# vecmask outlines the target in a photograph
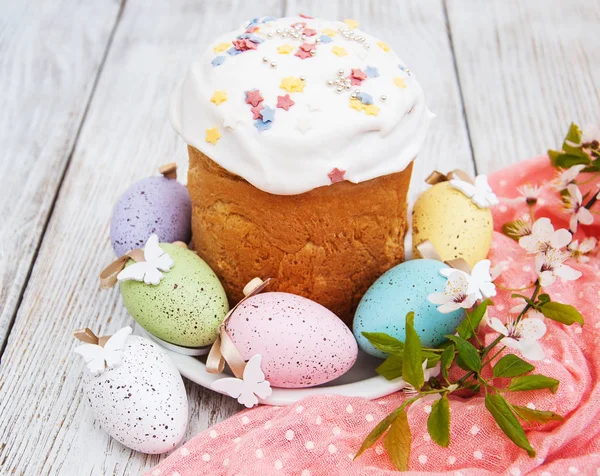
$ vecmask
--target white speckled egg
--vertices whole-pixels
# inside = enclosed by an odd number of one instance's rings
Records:
[[[469,198],[460,191],[452,187],[449,182],[441,182],[431,187],[418,197],[413,207],[413,257],[421,256],[415,246],[428,239],[434,245],[442,260],[446,261],[462,257],[473,267],[480,260],[486,259],[491,246],[493,231],[493,221],[491,212],[489,208],[480,208]]]
[[[384,353],[377,349],[363,336],[362,332],[383,332],[405,342],[405,316],[411,311],[415,313],[414,320],[415,329],[424,347],[436,347],[445,340],[445,335],[453,334],[465,315],[463,309],[444,314],[439,312],[436,305],[427,300],[430,294],[444,291],[447,279],[440,274],[440,269],[449,267],[442,262],[428,259],[417,259],[402,263],[390,269],[377,280],[367,291],[360,302],[355,315],[353,326],[354,334],[362,350],[377,357],[387,357]]]
[[[129,336],[121,365],[114,368],[108,368],[98,376],[94,376],[85,368],[83,382],[84,390],[95,417],[107,433],[125,446],[144,453],[157,454],[168,452],[178,445],[185,434],[188,416],[188,407],[187,396],[181,376],[169,358],[157,344],[138,336]]]
[[[227,320],[226,331],[246,361],[258,353],[262,356],[262,370],[272,387],[298,388],[315,386],[332,380],[340,376],[350,369],[356,360],[358,349],[357,344],[351,332],[338,317],[322,305],[300,296],[279,292],[269,292],[256,295],[243,302]]]

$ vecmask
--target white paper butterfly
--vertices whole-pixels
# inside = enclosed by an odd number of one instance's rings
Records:
[[[132,280],[142,282],[146,284],[158,285],[163,278],[162,272],[167,272],[173,267],[174,263],[170,256],[159,246],[158,238],[156,234],[152,234],[147,241],[144,250],[144,257],[145,261],[141,262],[137,262],[123,269],[117,276],[118,281]]]
[[[264,399],[271,395],[272,391],[269,382],[265,380],[265,376],[261,369],[261,360],[262,358],[260,354],[256,354],[248,361],[243,374],[243,379],[233,378],[222,378],[212,383],[211,388],[222,393],[225,393],[230,396],[237,399],[239,403],[245,405],[248,409],[258,404],[258,397]]]
[[[450,181],[450,185],[460,191],[469,198],[480,208],[487,208],[496,205],[500,202],[488,183],[487,176],[485,175],[479,175],[475,178],[475,182],[474,184],[455,178]]]
[[[132,332],[132,328],[128,326],[117,331],[114,335],[110,337],[103,347],[95,344],[85,343],[75,348],[74,352],[80,355],[84,358],[88,370],[95,376],[101,375],[107,367],[112,368],[118,367],[122,362],[124,355],[124,350],[129,336]]]

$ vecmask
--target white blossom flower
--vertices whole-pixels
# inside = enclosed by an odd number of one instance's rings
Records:
[[[532,228],[531,217],[527,214],[518,219],[508,223],[503,226],[503,230],[506,235],[518,241],[521,238],[532,234]]]
[[[585,263],[589,261],[590,257],[584,256],[590,253],[594,250],[597,244],[597,239],[594,237],[589,237],[585,239],[580,244],[578,240],[574,240],[570,245],[569,243],[568,249],[571,253],[571,256],[575,258],[578,262]]]
[[[539,277],[539,282],[542,287],[546,287],[552,285],[555,281],[557,276],[565,280],[570,281],[578,279],[583,273],[563,264],[571,255],[563,251],[555,249],[550,249],[545,253],[541,253],[535,256],[535,264],[537,273]]]
[[[555,231],[549,218],[542,217],[538,219],[533,225],[531,234],[520,238],[519,245],[525,249],[530,254],[544,253],[551,249],[559,249],[565,247],[571,242],[572,236],[568,230],[564,229],[559,229]]]
[[[472,200],[472,202],[480,208],[488,208],[498,204],[499,200],[489,185],[486,175],[478,175],[475,179],[473,184],[455,177],[449,182],[451,186],[457,189]]]
[[[522,195],[528,205],[534,205],[537,203],[539,194],[541,190],[540,186],[529,184],[524,185],[517,188],[518,192]]]
[[[574,233],[577,231],[578,223],[589,225],[593,223],[594,218],[591,212],[583,206],[583,199],[580,189],[574,184],[572,184],[567,187],[568,195],[563,196],[564,206],[565,211],[573,215],[570,217],[570,230]]]
[[[492,278],[490,274],[490,260],[486,259],[476,263],[470,274],[463,271],[450,268],[442,268],[439,273],[448,278],[452,274],[456,272],[461,273],[464,275],[468,282],[467,294],[474,295],[476,300],[485,297],[492,297],[496,295],[496,288],[492,281]]]
[[[464,272],[456,270],[451,270],[453,271],[448,277],[444,292],[437,293],[433,293],[428,296],[428,301],[440,306],[436,309],[440,312],[446,314],[462,308],[468,308],[472,307],[476,300],[475,294],[469,294],[469,282]]]
[[[560,192],[566,189],[570,185],[575,183],[577,177],[586,166],[585,164],[578,164],[580,165],[575,165],[567,169],[561,169],[558,174],[552,182],[552,184],[556,190]]]
[[[510,261],[504,260],[497,263],[496,264],[490,271],[490,276],[492,281],[496,280],[503,272],[509,269],[511,264]]]
[[[518,322],[514,321],[510,321],[505,325],[497,318],[493,317],[488,321],[488,325],[493,329],[505,337],[501,340],[502,344],[510,348],[520,351],[524,358],[531,360],[540,360],[544,358],[544,351],[538,340],[542,338],[546,332],[546,326],[543,320],[535,318],[524,318]]]

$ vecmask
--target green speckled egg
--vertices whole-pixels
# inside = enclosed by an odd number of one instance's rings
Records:
[[[444,261],[455,259],[461,257],[472,266],[479,261],[487,258],[492,243],[493,227],[492,214],[490,208],[480,208],[461,192],[451,186],[449,182],[442,182],[433,186],[420,195],[415,203],[413,211],[413,257],[421,257],[415,246],[425,240],[430,240]]]
[[[229,309],[228,301],[224,290],[219,280],[210,267],[192,251],[172,244],[160,243],[161,248],[168,253],[175,263],[170,271],[163,273],[163,278],[158,285],[147,285],[142,282],[132,281],[122,281],[120,285],[121,295],[128,311],[143,328],[160,339],[178,345],[188,347],[203,347],[211,344],[216,340],[218,327],[223,320]]]

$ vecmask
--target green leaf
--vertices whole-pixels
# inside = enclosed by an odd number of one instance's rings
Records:
[[[433,403],[431,412],[428,418],[427,424],[427,428],[432,440],[442,447],[447,447],[450,442],[450,416],[449,403],[447,394],[443,394],[442,398]]]
[[[393,337],[389,335],[384,333],[374,332],[362,332],[362,335],[368,339],[368,340],[374,347],[383,352],[390,355],[396,355],[402,357],[404,350],[404,343]]]
[[[558,156],[555,161],[555,165],[562,168],[569,168],[575,165],[583,164],[587,165],[591,163],[590,157],[586,155],[585,157],[579,155],[569,154],[564,153]]]
[[[488,305],[492,304],[492,300],[486,299],[480,303],[471,313],[467,312],[465,318],[457,328],[456,330],[460,337],[466,340],[470,339],[477,329],[487,309]]]
[[[570,325],[576,322],[583,326],[584,322],[583,316],[581,314],[574,306],[556,302],[548,302],[538,309],[548,318],[566,325]]]
[[[376,442],[380,437],[392,424],[399,414],[404,414],[404,407],[402,406],[384,418],[367,436],[356,454],[354,459],[358,458],[362,453],[376,443]]]
[[[571,123],[563,144],[563,150],[565,144],[568,141],[576,144],[580,144],[582,140],[582,132],[577,124],[573,123]]]
[[[528,375],[526,376],[516,377],[512,379],[507,390],[514,391],[522,391],[544,389],[549,389],[552,393],[556,393],[560,382],[555,379],[541,375]]]
[[[424,384],[424,375],[422,367],[422,352],[420,339],[414,328],[414,312],[409,312],[406,317],[406,336],[402,375],[405,381],[414,387],[418,392]]]
[[[441,371],[444,378],[448,379],[448,370],[454,360],[455,354],[455,345],[450,346],[445,348],[441,356]]]
[[[396,356],[390,356],[381,364],[376,369],[377,373],[383,376],[388,380],[392,380],[402,376],[403,358]]]
[[[558,157],[564,153],[562,151],[558,151],[552,150],[551,149],[547,152],[552,164],[552,165],[557,166],[556,162],[557,162]]]
[[[487,394],[485,398],[485,403],[486,409],[490,412],[501,429],[515,444],[526,451],[530,457],[534,457],[536,453],[534,449],[532,448],[522,427],[517,419],[510,409],[507,403],[502,396],[495,394]]]
[[[467,367],[467,370],[472,370],[478,373],[481,369],[481,360],[477,350],[471,343],[459,336],[446,335],[445,337],[451,340],[455,343],[461,362]],[[457,363],[459,362],[457,358]]]
[[[408,464],[410,456],[411,443],[412,437],[406,413],[403,410],[394,420],[384,438],[384,446],[394,467],[400,471],[406,471],[408,468]]]
[[[535,369],[534,366],[513,354],[509,354],[502,357],[493,367],[493,373],[494,377],[514,377],[522,375]]]
[[[423,362],[426,358],[428,362],[427,364],[427,368],[431,368],[433,367],[440,361],[441,355],[440,353],[436,353],[428,351],[424,349],[422,349],[422,360]]]
[[[511,405],[512,409],[517,416],[522,419],[530,422],[545,423],[549,421],[562,421],[565,419],[563,417],[555,413],[550,411],[536,410],[525,407],[515,405]]]
[[[545,294],[540,294],[537,299],[540,304],[543,305],[548,303],[551,302],[551,299],[549,295],[544,293]]]

